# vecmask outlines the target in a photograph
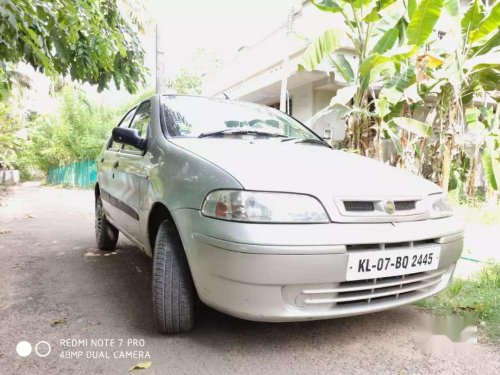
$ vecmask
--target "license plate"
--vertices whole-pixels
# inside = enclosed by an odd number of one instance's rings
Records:
[[[440,245],[430,245],[424,247],[414,248],[386,250],[367,252],[362,252],[349,254],[346,278],[347,281],[369,279],[395,276],[428,271],[437,269],[439,262],[440,250]]]

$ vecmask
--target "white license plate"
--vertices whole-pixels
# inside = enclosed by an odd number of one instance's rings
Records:
[[[417,248],[413,248],[386,250],[354,253],[349,254],[346,278],[347,281],[369,279],[395,276],[428,271],[437,269],[439,262],[440,250],[440,245],[430,245]]]

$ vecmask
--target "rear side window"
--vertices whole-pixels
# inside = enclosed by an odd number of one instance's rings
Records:
[[[135,107],[127,113],[122,119],[120,122],[117,127],[127,127],[129,126],[133,116],[136,108]],[[108,149],[116,151],[118,151],[122,144],[113,142],[111,138],[109,144]]]
[[[144,139],[147,139],[149,125],[151,117],[151,105],[149,101],[143,103],[139,106],[131,123],[130,128],[133,128],[137,129],[139,136]],[[135,151],[141,151],[129,145],[124,145],[123,148],[124,150]]]

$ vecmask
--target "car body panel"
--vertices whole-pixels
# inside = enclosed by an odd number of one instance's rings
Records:
[[[449,283],[463,247],[463,224],[454,217],[430,220],[424,205],[425,214],[410,216],[398,215],[382,218],[350,217],[340,212],[338,199],[415,199],[423,201],[430,194],[441,193],[439,187],[429,181],[371,159],[330,149],[321,145],[299,144],[278,139],[263,140],[203,138],[169,138],[161,122],[160,97],[154,95],[151,99],[151,117],[146,150],[140,153],[104,150],[98,165],[98,181],[101,194],[109,194],[104,200],[104,208],[112,223],[147,254],[152,256],[148,227],[150,213],[155,204],[162,204],[168,209],[180,234],[198,294],[205,303],[224,312],[247,319],[269,321],[321,319],[377,311],[421,299],[443,290]],[[384,303],[342,306],[315,300],[303,290],[334,290],[346,282],[346,266],[350,251],[376,251],[391,245],[409,249],[424,243],[439,244],[441,251],[440,267],[431,273],[411,276],[423,279],[414,284],[400,283],[402,291],[418,284],[418,288]],[[200,212],[207,193],[220,189],[228,189],[299,193],[316,197],[326,209],[331,222],[319,224],[240,223],[205,217]],[[329,293],[325,301],[335,300],[336,294]],[[134,221],[131,213],[137,213]]]
[[[463,248],[463,227],[455,218],[399,223],[395,226],[385,223],[357,224],[359,223],[301,224],[290,225],[248,224],[229,222],[203,217],[197,210],[183,209],[172,212],[178,224],[196,287],[201,300],[205,303],[228,314],[245,319],[260,321],[286,321],[322,319],[379,311],[415,301],[442,291],[450,282],[454,268]],[[425,240],[442,247],[437,272],[442,273],[431,287],[425,287],[424,281],[417,285],[421,289],[383,302],[356,306],[344,305],[340,310],[334,303],[301,307],[295,301],[303,297],[303,290],[317,290],[333,288],[346,282],[346,268],[351,246],[366,244],[364,251],[370,252],[378,251],[381,244],[398,244],[409,249],[410,243]]]
[[[282,142],[278,139],[253,141],[245,140],[209,139],[176,138],[171,141],[218,165],[237,178],[245,190],[286,192],[291,192],[311,195],[319,199],[326,209],[332,221],[354,221],[341,215],[335,202],[335,198],[354,199],[416,199],[423,200],[427,195],[440,192],[439,188],[433,183],[404,171],[381,163],[369,158],[334,150],[316,145]],[[399,216],[394,221],[402,221],[416,218],[407,218]]]

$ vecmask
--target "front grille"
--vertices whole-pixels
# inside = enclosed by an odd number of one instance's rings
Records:
[[[353,200],[349,199],[345,200],[341,199],[336,201],[341,215],[353,217],[359,221],[359,218],[365,218],[374,221],[398,221],[407,220],[420,215],[425,215],[426,209],[422,199],[402,198],[391,200],[389,196],[388,199],[373,199]]]
[[[395,201],[394,203],[396,212],[397,211],[402,211],[415,210],[416,206],[416,202],[414,201]]]
[[[303,304],[307,306],[317,305],[334,304],[338,307],[372,304],[380,303],[405,297],[415,296],[421,293],[430,291],[440,283],[446,270],[441,269],[435,271],[423,272],[407,275],[364,280],[343,282],[330,289],[322,289],[304,290],[301,292],[307,296]]]
[[[373,211],[375,210],[374,203],[375,202],[369,201],[344,201],[344,206],[346,210],[346,211],[363,212],[368,212]]]
[[[398,248],[411,248],[429,244],[435,243],[437,239],[425,239],[427,240],[412,241],[406,242],[390,243],[368,244],[360,244],[346,245],[346,249],[348,253],[352,252],[361,251],[371,251],[391,249]]]

